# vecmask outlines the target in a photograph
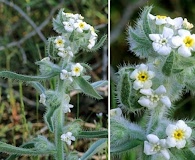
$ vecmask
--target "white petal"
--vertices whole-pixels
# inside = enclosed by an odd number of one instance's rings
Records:
[[[148,137],[147,138],[150,143],[155,144],[159,142],[159,138],[155,135],[154,134],[150,134],[146,136]]]
[[[172,37],[171,42],[171,46],[174,48],[176,48],[182,45],[183,41],[182,43],[182,38],[179,36],[174,36],[176,37]]]
[[[163,45],[165,46],[163,46],[160,48],[159,49],[158,51],[157,49],[157,53],[159,53],[161,55],[169,55],[171,53],[172,49],[171,47],[167,46]]]
[[[156,94],[160,95],[166,93],[166,88],[162,85],[160,85],[155,91]]]
[[[181,129],[185,129],[184,130],[188,127],[187,126],[183,120],[179,120],[178,122],[177,120],[176,126]]]
[[[176,129],[178,128],[174,125],[170,124],[169,124],[166,129],[166,132],[167,136],[171,136],[175,130]]]
[[[176,148],[180,149],[185,147],[186,141],[187,140],[181,140],[176,143]]]
[[[162,33],[165,38],[172,37],[174,33],[172,29],[170,28],[164,27],[163,29],[163,33]]]
[[[153,151],[152,150],[152,143],[151,145],[148,141],[144,141],[144,153],[147,155],[152,155],[157,153]]]
[[[148,89],[141,89],[140,92],[141,93],[145,95],[152,95],[153,94],[153,90],[150,88]]]
[[[169,98],[170,97],[164,96],[162,97],[160,98],[162,99],[160,99],[163,104],[167,107],[170,108],[171,106],[171,102]]]
[[[143,88],[147,89],[151,87],[152,85],[152,81],[150,80],[146,81],[143,83]]]
[[[187,139],[191,136],[192,130],[190,127],[187,127],[185,133],[185,138]]]
[[[168,137],[166,140],[167,146],[170,147],[175,147],[176,145],[176,140],[174,138]]]
[[[180,29],[179,31],[178,29],[178,34],[183,37],[186,36],[191,35],[190,32],[190,31],[182,29]]]
[[[154,42],[152,44],[154,51],[158,52],[158,50],[163,46],[161,44]]]
[[[187,47],[183,46],[180,46],[178,50],[178,54],[179,54],[184,57],[190,57],[191,56],[191,52],[190,51]]]
[[[160,146],[164,147],[165,149],[166,145],[166,139],[160,139],[159,142]]]
[[[148,71],[149,80],[150,79],[152,79],[155,75],[156,74],[152,71]]]
[[[149,37],[152,41],[157,42],[161,39],[159,34],[149,34]]]
[[[144,97],[140,97],[140,99],[138,101],[139,104],[145,107],[150,107],[151,106],[151,102],[148,98]]]
[[[133,84],[133,88],[136,90],[137,90],[143,87],[143,83],[142,83],[139,81],[135,80]]]
[[[174,25],[176,29],[182,28],[181,27],[183,23],[183,18],[182,17],[178,17],[174,19]]]
[[[151,20],[155,20],[155,16],[151,14],[148,14],[148,16]]]
[[[160,151],[162,155],[167,159],[165,160],[169,160],[170,158],[169,152],[165,149],[164,149]]]
[[[75,137],[73,136],[72,135],[70,139],[73,141],[75,141]]]
[[[114,108],[116,109],[111,109],[110,112],[111,117],[112,116],[116,116],[120,117],[122,114],[122,110],[119,108]]]
[[[168,23],[166,21],[166,17],[165,19],[156,19],[156,25],[160,25]]]
[[[140,71],[147,71],[148,70],[148,66],[144,64],[140,64],[139,68],[137,69]]]
[[[131,73],[130,78],[132,79],[136,79],[136,78],[138,75],[138,70],[136,69]]]

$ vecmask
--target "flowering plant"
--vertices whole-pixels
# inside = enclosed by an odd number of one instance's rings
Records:
[[[145,160],[153,160],[176,159],[180,160],[187,159],[195,159],[195,145],[193,141],[195,137],[195,133],[193,129],[195,126],[195,121],[191,120],[179,120],[175,121],[171,116],[171,111],[175,107],[174,102],[180,99],[184,91],[190,91],[193,95],[195,92],[195,79],[193,78],[195,75],[195,57],[194,53],[195,49],[195,35],[190,32],[193,26],[186,18],[178,17],[173,19],[169,17],[159,15],[155,16],[150,13],[152,8],[151,6],[146,6],[142,11],[140,17],[137,21],[135,28],[129,27],[128,32],[128,39],[131,51],[135,53],[136,56],[145,60],[145,62],[137,65],[127,65],[120,68],[117,74],[118,78],[116,86],[116,94],[119,105],[119,108],[111,110],[111,127],[111,152],[113,156],[118,155],[119,156],[128,151],[134,151],[136,159]],[[130,117],[130,113],[138,114],[141,116],[140,120],[136,122],[132,122],[132,118]]]
[[[80,50],[89,51],[93,51],[101,47],[106,39],[106,35],[104,36],[97,42],[98,36],[94,27],[85,22],[83,17],[79,14],[65,13],[62,8],[55,19],[53,19],[53,28],[60,36],[49,38],[46,48],[47,57],[35,63],[39,66],[40,71],[40,75],[34,76],[23,75],[8,71],[1,71],[0,76],[2,77],[14,79],[21,81],[33,86],[40,94],[40,98],[39,102],[45,106],[46,112],[44,115],[44,119],[49,129],[54,135],[54,140],[49,140],[44,136],[39,136],[22,145],[21,147],[17,147],[1,142],[0,143],[0,152],[11,154],[7,159],[10,160],[15,158],[20,155],[33,155],[31,156],[48,154],[54,157],[52,159],[61,160],[84,160],[89,158],[106,147],[107,145],[107,130],[93,131],[83,131],[81,125],[82,120],[76,119],[69,124],[66,124],[67,114],[74,106],[70,102],[70,92],[75,90],[79,93],[80,92],[97,99],[101,99],[103,98],[96,90],[98,87],[105,86],[108,82],[103,80],[92,83],[89,82],[90,76],[86,74],[88,70],[91,70],[90,66],[84,63],[75,62],[75,55],[79,53]],[[100,138],[80,157],[76,152],[71,150],[70,146],[77,138]],[[50,80],[51,78],[55,79],[56,86],[48,89],[42,85],[42,81]]]

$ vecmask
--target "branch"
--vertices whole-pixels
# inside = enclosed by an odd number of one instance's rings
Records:
[[[123,29],[126,25],[129,19],[132,15],[136,9],[144,5],[147,1],[148,0],[141,0],[137,1],[138,2],[132,4],[131,2],[128,4],[123,13],[121,20],[119,21],[117,26],[111,31],[110,36],[110,44],[114,42],[115,40],[116,42],[116,40],[121,33]]]
[[[60,4],[56,6],[56,7],[52,9],[47,19],[42,23],[41,24],[40,26],[35,29],[37,30],[34,30],[18,41],[12,42],[8,44],[5,46],[0,46],[0,51],[5,50],[3,49],[10,48],[15,46],[19,46],[23,43],[28,39],[35,35],[35,33],[36,35],[38,30],[40,33],[40,29],[41,31],[50,21],[50,20],[53,16],[53,15],[57,9],[58,10],[61,6],[61,2]],[[0,2],[2,2],[5,0],[0,0]]]

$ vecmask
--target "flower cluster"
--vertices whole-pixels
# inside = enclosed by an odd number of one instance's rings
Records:
[[[166,96],[166,88],[162,85],[160,86],[155,90],[152,89],[152,78],[156,77],[155,76],[155,73],[152,71],[148,70],[148,66],[144,64],[141,64],[136,67],[136,69],[130,74],[130,78],[134,80],[133,87],[135,90],[139,90],[139,91],[143,96],[139,98],[138,103],[142,106],[146,107],[149,109],[153,109],[159,105],[160,104],[164,105],[169,108],[170,106],[171,108],[171,102],[168,96]]]
[[[71,135],[73,134],[71,132],[67,132],[67,133],[61,135],[61,140],[65,142],[70,146],[71,145],[71,141],[75,141],[75,137]]]
[[[80,76],[83,70],[83,66],[81,65],[79,64],[81,63],[77,63],[71,66],[71,71],[67,71],[66,69],[63,69],[60,74],[60,79],[63,80],[69,80],[71,83],[73,80],[73,78],[71,77],[76,76],[76,77]]]
[[[171,124],[168,125],[166,129],[166,133],[167,137],[166,139],[159,139],[156,135],[152,134],[147,135],[147,137],[148,141],[144,141],[144,153],[147,155],[152,155],[160,153],[164,156],[166,160],[170,159],[170,154],[169,156],[168,148],[176,147],[178,149],[184,148],[186,144],[187,139],[189,139],[191,135],[192,131],[192,129],[186,125],[184,121],[183,120],[179,120],[175,125]]]
[[[182,17],[178,17],[174,19],[169,18],[171,17],[161,16],[159,15],[155,16],[151,14],[147,15],[151,21],[153,21],[157,28],[159,28],[158,33],[149,34],[149,38],[152,40],[152,44],[154,51],[161,55],[168,55],[172,52],[175,52],[184,57],[190,57],[192,53],[190,52],[195,51],[195,35],[190,33],[190,29],[194,28],[193,27],[193,24],[189,23],[187,19],[183,19]]]

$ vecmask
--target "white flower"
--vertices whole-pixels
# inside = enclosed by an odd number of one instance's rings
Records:
[[[165,96],[166,92],[166,88],[162,85],[158,87],[155,91],[149,88],[150,89],[141,89],[140,92],[141,93],[146,96],[142,96],[138,101],[139,104],[143,106],[148,108],[149,109],[153,109],[158,105],[161,103],[165,105],[165,106],[169,108],[171,106],[171,102],[168,96]]]
[[[88,47],[87,45],[88,49],[90,49],[95,45],[96,41],[96,37],[92,37],[94,36],[90,37]]]
[[[99,118],[100,118],[104,115],[103,114],[102,112],[98,113],[95,115]]]
[[[73,53],[71,47],[69,46],[66,48],[58,48],[59,52],[57,53],[58,55],[59,56],[63,58],[67,58],[65,57],[69,56],[73,57]]]
[[[110,115],[111,117],[118,116],[118,117],[122,116],[122,110],[119,108],[114,108],[116,109],[111,109],[110,111]]]
[[[175,125],[171,124],[168,125],[166,129],[166,133],[168,137],[166,141],[167,145],[170,147],[175,147],[179,149],[185,147],[186,141],[191,135],[192,131],[192,129],[186,125],[184,121],[183,120],[179,120]]]
[[[63,69],[60,74],[60,79],[63,80],[67,80],[67,79],[71,81],[72,82],[73,81],[72,74],[73,73],[69,72],[68,71]]]
[[[71,112],[70,108],[73,108],[74,106],[70,104],[65,104],[63,107],[63,112],[66,113]]]
[[[174,33],[175,32],[171,29],[166,27],[163,28],[163,33],[161,34],[149,34],[150,39],[154,42],[152,44],[154,51],[155,51],[161,55],[166,55],[170,54],[172,50],[171,46],[169,42],[171,39]]]
[[[170,17],[159,15],[153,16],[155,15],[149,14],[148,17],[152,20],[154,20],[156,25],[163,25],[168,23],[172,23],[172,19]]]
[[[72,32],[74,30],[74,26],[75,20],[71,18],[70,17],[69,21],[67,21],[63,22],[65,30],[68,32]]]
[[[77,77],[81,75],[79,74],[81,74],[83,70],[83,66],[80,65],[80,63],[76,63],[74,66],[73,64],[71,68],[72,70],[72,76],[76,76]]]
[[[40,98],[39,102],[43,104],[44,105],[46,105],[46,96],[43,92],[40,96]]]
[[[64,47],[65,40],[64,39],[62,36],[58,36],[54,41],[54,42],[56,46],[56,48]]]
[[[88,30],[90,27],[90,25],[85,22],[81,21],[82,20],[76,20],[78,21],[74,24],[74,28],[75,27],[77,32],[82,33],[84,29],[85,30]]]
[[[171,43],[172,41],[172,45],[174,48],[178,48],[178,54],[179,54],[184,57],[188,57],[191,56],[191,51],[195,51],[195,36],[194,34],[190,35],[192,34],[187,30],[181,29],[177,31],[179,36],[175,36],[173,37]]]
[[[184,24],[182,24],[184,28],[185,29],[189,30],[193,28],[194,27],[192,23],[189,23],[187,19],[185,17],[183,23]]]
[[[89,28],[91,32],[91,35],[95,37],[97,37],[97,33],[96,35],[94,27],[90,26],[90,28]]]
[[[169,160],[170,158],[169,152],[168,152],[166,148],[167,148],[166,145],[166,140],[164,139],[159,139],[156,135],[152,134],[151,134],[147,135],[147,137],[148,141],[144,141],[144,153],[147,155],[152,155],[160,153],[164,156],[166,160]]]
[[[61,136],[61,140],[64,141],[69,145],[71,145],[71,141],[75,141],[75,137],[71,135],[73,134],[70,132],[65,133],[67,134],[62,134]]]
[[[133,84],[133,88],[136,90],[143,88],[145,88],[146,89],[151,87],[152,86],[152,82],[151,80],[155,75],[155,73],[151,71],[148,71],[148,66],[144,64],[139,64],[141,65],[137,66],[137,68],[131,73],[130,78],[135,80]]]
[[[42,62],[46,62],[50,61],[50,58],[48,57],[46,57],[41,60]]]

